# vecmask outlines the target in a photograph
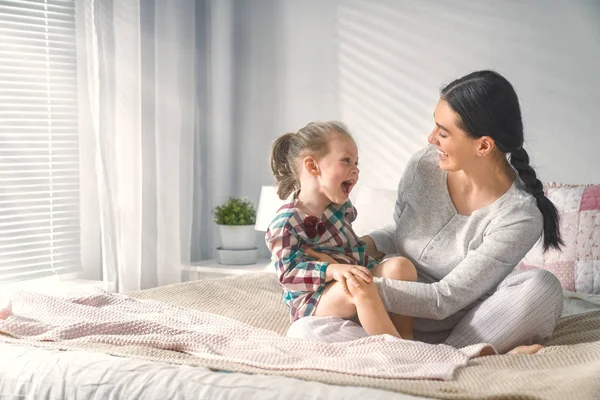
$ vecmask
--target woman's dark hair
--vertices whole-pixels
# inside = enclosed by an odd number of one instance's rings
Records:
[[[441,90],[441,96],[459,116],[461,120],[457,122],[459,127],[475,139],[484,136],[491,137],[500,151],[504,153],[510,153],[510,163],[518,173],[519,177],[524,183],[528,192],[533,195],[542,214],[544,230],[543,239],[544,251],[551,247],[560,250],[560,246],[564,244],[560,235],[559,224],[559,214],[553,203],[545,196],[542,183],[537,179],[535,171],[529,164],[529,156],[523,147],[524,137],[522,120],[518,97],[513,87],[507,79],[494,71],[484,70],[473,72],[450,83]]]

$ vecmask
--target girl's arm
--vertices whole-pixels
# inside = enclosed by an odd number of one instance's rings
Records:
[[[326,270],[330,262],[314,261],[306,261],[306,254],[300,245],[300,241],[295,232],[287,223],[284,226],[269,228],[266,238],[266,244],[272,254],[275,266],[276,266],[280,283],[289,291],[316,291],[327,282]]]
[[[338,262],[335,260],[330,256],[324,253],[317,252],[311,248],[307,248],[305,252],[307,256],[314,258],[319,261],[323,262],[327,262],[331,264]]]

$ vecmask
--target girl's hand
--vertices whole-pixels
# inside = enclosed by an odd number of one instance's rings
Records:
[[[347,295],[351,296],[348,286],[347,280],[350,280],[354,286],[358,287],[360,286],[356,279],[359,279],[369,284],[372,280],[371,272],[365,267],[357,265],[341,264],[328,264],[326,271],[326,281],[334,280],[338,282],[342,285],[344,291]]]
[[[338,262],[328,255],[314,251],[312,248],[308,248],[305,253],[309,256],[321,262],[327,262],[333,264],[337,263]]]

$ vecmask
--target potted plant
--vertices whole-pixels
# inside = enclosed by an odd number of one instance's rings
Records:
[[[217,249],[217,261],[222,264],[252,264],[256,262],[258,253],[255,246],[256,238],[254,227],[256,220],[256,210],[252,203],[247,199],[233,198],[229,198],[226,202],[214,208],[214,221],[218,226],[220,245]]]

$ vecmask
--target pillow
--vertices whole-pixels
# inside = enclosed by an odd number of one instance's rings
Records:
[[[562,252],[552,249],[544,254],[541,239],[529,252],[519,266],[522,271],[533,268],[543,268],[553,273],[560,281],[565,290],[593,294],[600,294],[600,185],[567,185],[555,183],[545,184],[545,191],[548,198],[555,204],[561,215],[560,232],[565,244],[562,248]]]
[[[353,229],[358,236],[362,236],[381,228],[392,223],[397,194],[397,190],[381,189],[366,187],[357,188],[355,197],[352,201],[358,212],[357,217],[352,224]]]

